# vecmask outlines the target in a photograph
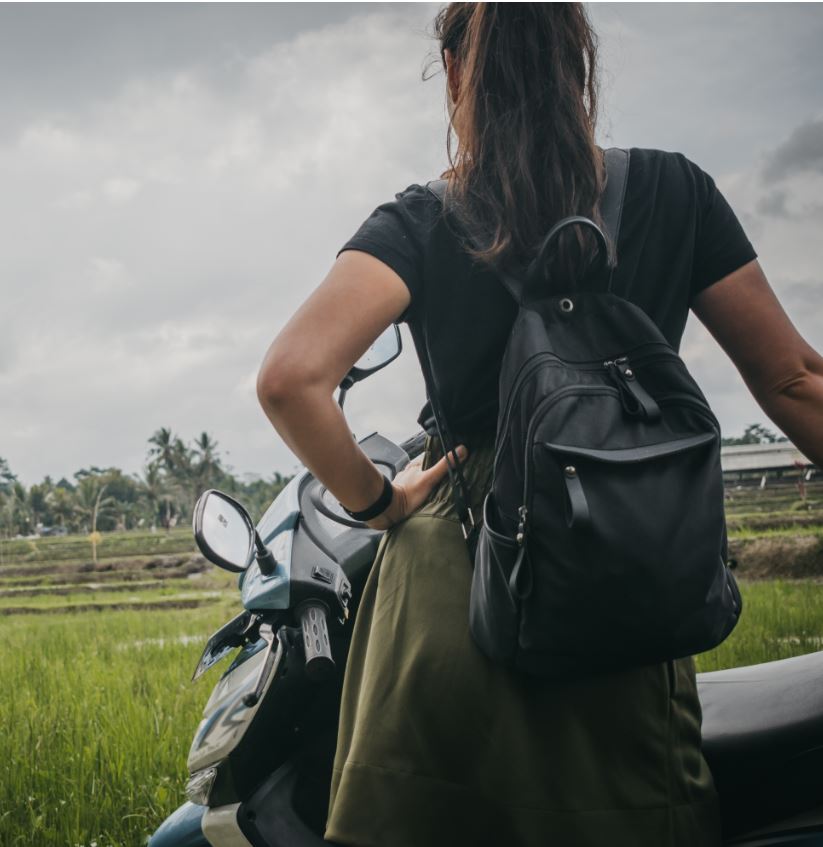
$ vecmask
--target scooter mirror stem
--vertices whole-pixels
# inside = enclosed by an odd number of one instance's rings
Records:
[[[356,380],[352,378],[351,372],[344,377],[339,386],[338,401],[339,408],[344,408],[343,407],[348,390],[354,385]]]
[[[255,558],[262,575],[269,576],[274,573],[276,566],[276,562],[270,550],[263,543],[258,533],[255,530],[255,541],[256,549]]]

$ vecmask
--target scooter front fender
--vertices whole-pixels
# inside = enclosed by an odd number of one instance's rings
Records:
[[[160,826],[149,840],[147,847],[211,847],[202,830],[202,820],[208,807],[186,802],[168,817]]]

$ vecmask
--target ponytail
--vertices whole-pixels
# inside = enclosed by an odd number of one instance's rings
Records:
[[[458,62],[460,85],[446,144],[450,168],[443,176],[449,180],[447,209],[454,212],[462,231],[470,233],[476,247],[465,246],[475,260],[500,268],[529,262],[552,225],[568,215],[584,215],[601,223],[597,205],[605,179],[602,152],[594,143],[597,108],[596,58],[597,42],[581,3],[461,3],[449,3],[434,19],[443,67],[446,48]],[[561,234],[550,273],[572,273],[575,279],[591,268],[598,254],[590,228],[569,227]],[[457,151],[453,153],[452,126],[460,126]]]

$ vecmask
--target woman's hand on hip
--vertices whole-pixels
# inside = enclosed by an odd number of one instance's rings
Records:
[[[448,461],[445,455],[430,468],[422,470],[423,454],[408,463],[393,480],[393,496],[390,504],[385,511],[365,523],[372,529],[386,529],[406,519],[426,501],[432,491],[448,473]],[[456,447],[456,452],[461,462],[467,457],[468,451],[464,444]]]

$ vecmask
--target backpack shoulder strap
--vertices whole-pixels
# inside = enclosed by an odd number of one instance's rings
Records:
[[[613,147],[605,150],[605,159],[607,178],[606,185],[601,200],[600,211],[607,237],[610,239],[612,252],[611,259],[611,267],[608,283],[608,288],[610,292],[614,273],[618,260],[617,247],[627,182],[630,158],[630,150],[623,148]]]
[[[427,189],[443,204],[445,200],[445,196],[447,185],[448,184],[446,179],[438,179],[430,181],[426,185]]]

